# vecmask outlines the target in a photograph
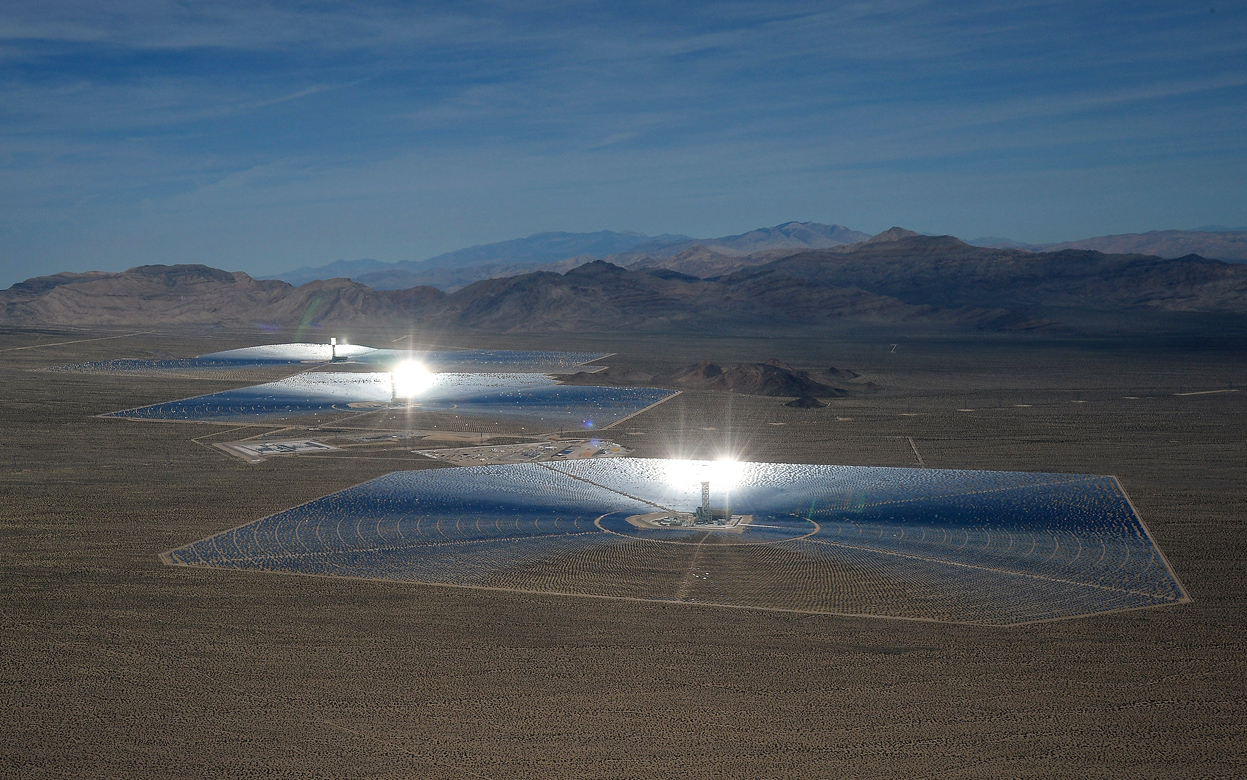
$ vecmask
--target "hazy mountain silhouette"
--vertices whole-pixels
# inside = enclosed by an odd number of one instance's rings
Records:
[[[656,248],[690,240],[688,236],[676,235],[651,236],[634,232],[599,231],[588,233],[544,232],[523,238],[470,247],[441,254],[422,261],[404,261],[389,263],[374,261],[342,261],[319,267],[305,267],[269,277],[297,284],[340,276],[369,284],[377,289],[399,289],[428,283],[422,275],[442,283],[437,286],[451,286],[490,277],[490,273],[470,269],[506,267],[510,272],[579,255],[597,257],[624,252],[640,247]]]
[[[1137,234],[1112,235],[1044,246],[1044,251],[1057,251],[1065,249],[1087,249],[1110,253],[1131,253],[1155,255],[1160,257],[1174,258],[1195,254],[1205,257],[1231,261],[1247,261],[1247,230],[1195,231],[1163,230]]]
[[[869,244],[893,242],[912,237],[919,236],[919,233],[903,228],[895,226],[876,235],[871,237],[864,242]]]
[[[301,285],[312,281],[336,278],[352,278],[375,271],[388,269],[392,264],[372,259],[359,259],[357,260],[342,260],[319,267],[304,266],[300,268],[285,272],[278,276],[264,277],[264,279],[279,279],[295,285]]]
[[[839,225],[830,225],[808,222],[789,222],[774,227],[757,229],[739,235],[691,241],[687,246],[669,246],[664,249],[668,254],[683,250],[692,245],[701,245],[716,253],[730,255],[745,255],[777,249],[821,249],[851,244],[869,239],[870,235]]]
[[[271,277],[295,284],[341,276],[353,279],[377,289],[401,289],[428,284],[450,292],[482,279],[507,277],[538,268],[562,272],[595,259],[606,258],[618,265],[629,266],[644,258],[666,258],[699,246],[713,253],[728,256],[745,256],[764,251],[783,249],[818,249],[844,245],[868,239],[869,235],[838,225],[790,222],[770,228],[762,228],[738,235],[707,239],[694,239],[680,235],[649,236],[641,233],[601,231],[594,233],[541,233],[525,238],[466,248],[421,261],[382,263],[375,261],[342,261],[318,268],[305,267]]]
[[[1028,244],[1001,237],[984,237],[968,242],[980,247],[1022,249],[1041,252],[1061,251],[1067,249],[1084,249],[1113,254],[1144,254],[1173,259],[1193,254],[1208,258],[1236,262],[1247,262],[1247,229],[1212,225],[1194,230],[1162,230],[1136,234],[1110,235],[1050,244]]]

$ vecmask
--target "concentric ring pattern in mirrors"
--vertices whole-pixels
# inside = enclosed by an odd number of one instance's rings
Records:
[[[169,564],[388,580],[557,594],[700,603],[744,608],[1006,625],[1185,602],[1188,597],[1114,477],[1088,475],[714,462],[623,459],[397,472],[165,553]],[[751,520],[735,533],[701,528],[645,528],[637,516],[693,512],[702,503],[701,482],[710,482],[711,503],[730,504],[730,513]]]

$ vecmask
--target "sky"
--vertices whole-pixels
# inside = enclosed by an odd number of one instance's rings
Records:
[[[454,249],[548,231],[628,230],[712,237],[795,220],[842,224],[874,234],[895,224],[926,233],[1005,237],[1036,243],[1157,229],[1247,225],[1247,3],[1119,2],[972,1],[952,2],[523,2],[167,2],[163,0],[8,0],[0,11],[0,285],[58,271],[116,270],[147,263],[199,263],[261,275],[342,259],[417,260]]]

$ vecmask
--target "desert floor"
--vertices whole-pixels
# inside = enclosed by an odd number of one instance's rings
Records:
[[[8,330],[0,354],[0,703],[0,774],[9,777],[489,777],[1205,778],[1247,774],[1247,581],[1242,568],[1247,545],[1247,345],[1198,340],[1163,342],[988,337],[951,339],[850,334],[838,339],[704,339],[436,334],[443,345],[616,351],[604,364],[656,369],[707,359],[731,363],[779,358],[804,368],[852,368],[887,388],[813,410],[785,409],[783,399],[687,392],[613,429],[610,437],[645,457],[710,456],[730,447],[746,460],[917,467],[916,450],[926,466],[1116,474],[1193,599],[1189,604],[1005,629],[551,596],[164,566],[159,553],[395,469],[438,467],[405,447],[288,457],[251,465],[206,445],[226,434],[223,426],[100,419],[95,414],[248,384],[240,379],[60,374],[46,368],[87,360],[196,354],[257,342],[254,336],[224,333],[76,333]]]

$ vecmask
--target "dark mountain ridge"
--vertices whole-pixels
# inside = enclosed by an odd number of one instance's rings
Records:
[[[774,275],[842,287],[853,287],[908,302],[940,306],[990,305],[1017,308],[1070,307],[1103,310],[1143,306],[1173,311],[1222,311],[1247,312],[1247,267],[1194,256],[1171,259],[1145,255],[1111,255],[1093,251],[1068,250],[1044,253],[974,247],[950,236],[910,236],[891,242],[864,245],[849,253],[803,252],[732,276],[737,280]]]

